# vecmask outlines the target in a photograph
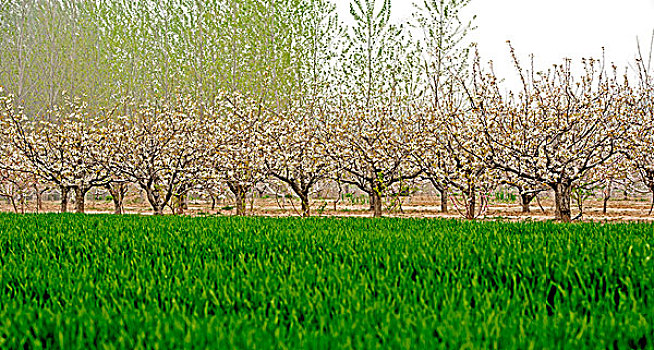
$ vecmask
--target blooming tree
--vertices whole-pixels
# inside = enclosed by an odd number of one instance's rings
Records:
[[[629,122],[631,126],[629,134],[624,149],[624,153],[629,162],[629,167],[632,171],[636,181],[641,182],[652,195],[652,203],[649,213],[651,214],[654,207],[654,77],[652,74],[651,62],[652,56],[651,52],[654,47],[654,35],[652,36],[653,45],[651,45],[649,58],[644,56],[639,45],[638,50],[638,58],[635,65],[638,79],[638,84],[634,87],[635,93],[631,94],[634,98],[630,106],[631,114],[631,118]]]
[[[628,129],[629,106],[627,102],[630,96],[615,69],[611,72],[607,71],[602,61],[584,59],[584,74],[578,78],[574,77],[569,59],[546,72],[524,72],[513,54],[519,76],[523,84],[522,91],[506,95],[501,93],[497,77],[492,72],[483,72],[477,59],[474,68],[474,80],[468,92],[476,120],[482,127],[480,135],[489,146],[489,153],[480,158],[494,168],[510,172],[522,178],[547,184],[555,193],[556,219],[566,222],[571,220],[570,200],[572,188],[591,170],[611,160],[618,152]],[[464,149],[468,148],[463,144],[459,144]]]
[[[148,201],[155,215],[162,215],[174,196],[182,196],[191,189],[203,167],[205,157],[207,132],[204,128],[206,122],[201,119],[197,112],[200,108],[188,98],[175,99],[174,104],[146,105],[141,106],[127,103],[124,108],[125,114],[120,114],[105,125],[101,132],[103,136],[102,141],[106,150],[105,161],[112,174],[132,182],[145,192]]]

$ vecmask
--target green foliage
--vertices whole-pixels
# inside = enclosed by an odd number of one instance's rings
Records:
[[[403,24],[399,25],[391,23],[391,0],[385,0],[378,2],[371,0],[351,0],[350,5],[350,13],[355,23],[350,29],[347,36],[347,43],[342,74],[349,78],[343,84],[350,84],[347,88],[360,101],[349,101],[361,105],[368,109],[387,104],[389,97],[394,97],[398,95],[416,97],[411,95],[415,89],[414,73],[418,59],[416,51],[409,33]]]
[[[468,62],[471,44],[466,42],[470,32],[476,29],[475,22],[477,16],[473,16],[469,19],[465,19],[462,13],[472,0],[423,0],[413,4],[416,10],[413,15],[417,28],[421,30],[423,37],[421,44],[424,55],[422,66],[424,75],[422,79],[427,82],[434,108],[444,107],[445,96],[449,96],[455,87],[455,81],[467,75]]]
[[[508,203],[515,203],[517,199],[517,196],[513,193],[509,191],[496,191],[495,194],[495,202]]]
[[[326,0],[290,0],[280,1],[240,0],[77,0],[43,1],[32,0],[10,1],[0,0],[0,83],[24,105],[29,115],[39,115],[56,105],[64,105],[63,96],[79,98],[100,110],[113,109],[123,98],[133,98],[140,102],[164,99],[180,94],[191,95],[201,103],[212,104],[222,91],[252,96],[266,105],[285,106],[293,94],[306,93],[310,87],[314,93],[330,74],[327,66],[337,51],[332,44],[341,36],[333,5]]]
[[[35,216],[0,215],[0,348],[364,348],[613,348],[646,347],[654,343],[654,268],[653,264],[654,226],[650,224],[606,224],[563,225],[544,223],[461,222],[444,220],[215,218],[51,215]]]

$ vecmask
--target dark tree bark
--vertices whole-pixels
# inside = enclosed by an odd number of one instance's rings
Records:
[[[248,187],[238,183],[231,182],[227,182],[229,188],[235,197],[236,216],[246,216],[246,199],[247,191]]]
[[[123,204],[125,195],[127,191],[128,187],[126,183],[111,183],[106,185],[106,188],[109,192],[112,197],[112,199],[114,206],[114,215],[122,215],[124,212],[124,206]]]
[[[537,193],[533,192],[526,192],[520,194],[521,200],[522,213],[524,214],[531,213],[530,205],[534,198],[536,197]]]
[[[369,193],[369,210],[374,213],[375,209],[375,204],[376,198],[373,193]]]
[[[188,208],[188,197],[187,193],[182,193],[184,194],[175,195],[175,201],[173,210],[175,215],[183,215]]]
[[[43,209],[43,193],[36,185],[35,187],[36,207],[36,212],[38,213],[42,211]]]
[[[476,217],[476,204],[477,206],[476,199],[476,189],[474,185],[471,185],[468,190],[467,193],[466,210],[465,215],[466,219],[470,220],[474,220]]]
[[[18,214],[19,212],[19,210],[15,199],[13,195],[8,195],[10,196],[7,196],[8,201],[10,202],[13,208],[15,213]]]
[[[61,213],[67,213],[68,211],[68,199],[70,188],[64,185],[60,186],[61,197],[60,210]]]
[[[310,191],[321,178],[319,176],[308,174],[301,174],[297,177],[293,177],[276,172],[272,172],[272,175],[288,185],[291,189],[299,198],[301,202],[301,213],[302,217],[311,217],[310,202]]]
[[[571,211],[570,207],[571,201],[571,194],[572,186],[567,180],[563,180],[556,183],[549,184],[554,189],[555,195],[555,218],[562,222],[571,222]]]
[[[373,217],[382,217],[383,213],[382,206],[382,200],[380,192],[376,190],[373,190],[370,194],[371,199],[373,202]]]
[[[441,213],[448,213],[449,208],[448,207],[448,198],[449,194],[448,187],[437,182],[434,178],[430,177],[428,179],[432,184],[435,189],[439,192],[440,198],[440,209]]]
[[[85,201],[86,193],[88,192],[89,188],[84,188],[80,186],[76,186],[73,188],[75,195],[75,205],[76,213],[85,213]]]
[[[443,188],[440,192],[440,199],[441,213],[448,213],[448,196],[449,194],[447,189],[445,188]]]
[[[306,218],[311,216],[309,197],[308,193],[304,193],[300,195],[300,196],[302,211],[302,216]]]
[[[146,196],[153,210],[153,214],[156,216],[162,216],[164,213],[165,204],[164,201],[160,200],[159,195],[158,193],[151,189],[146,187],[145,192],[146,190]]]

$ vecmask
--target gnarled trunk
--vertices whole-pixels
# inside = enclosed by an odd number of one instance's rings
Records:
[[[85,196],[88,190],[79,186],[75,186],[74,188],[75,198],[75,203],[76,213],[84,213],[85,211]]]
[[[60,212],[63,213],[67,213],[68,211],[68,199],[70,188],[66,186],[60,186],[61,197],[60,208]]]
[[[242,191],[234,195],[236,195],[236,215],[239,216],[245,216],[246,214],[246,191]]]
[[[19,198],[20,206],[20,210],[21,214],[25,214],[25,208],[27,203],[27,199],[25,195],[21,194]]]
[[[228,186],[235,197],[236,216],[246,216],[246,204],[247,186],[237,183],[228,182]]]
[[[374,214],[375,207],[375,203],[376,197],[371,193],[369,193],[369,210],[373,212]]]
[[[299,196],[301,201],[302,213],[302,217],[309,217],[311,216],[310,207],[309,197],[308,193],[300,193]]]
[[[112,195],[112,200],[114,204],[114,214],[118,215],[122,215],[124,212],[124,199],[128,189],[128,185],[125,183],[120,183],[118,184],[110,184],[109,187],[110,194]]]
[[[382,217],[383,212],[382,209],[382,202],[381,193],[374,189],[370,195],[373,202],[373,217]]]
[[[440,208],[441,213],[448,213],[448,196],[449,194],[447,189],[445,188],[444,188],[440,190],[440,204],[441,210]]]
[[[166,203],[165,204],[163,200],[161,200],[159,194],[155,192],[155,190],[148,188],[145,189],[148,201],[150,204],[153,210],[153,214],[156,216],[161,216],[164,214],[164,210]]]
[[[36,213],[38,213],[42,211],[43,209],[43,192],[38,189],[38,187],[35,187],[36,205]]]
[[[562,222],[571,222],[571,211],[570,207],[571,199],[571,194],[572,186],[568,180],[564,180],[557,183],[549,184],[554,189],[555,195],[555,218]]]
[[[465,199],[466,201],[465,205],[466,209],[465,215],[466,219],[470,220],[474,220],[476,217],[476,195],[475,190],[476,190],[474,185],[471,185],[468,190],[468,191],[467,195]]]
[[[429,178],[429,180],[432,184],[435,189],[439,192],[440,198],[440,212],[443,213],[447,213],[449,209],[448,208],[448,198],[449,192],[447,186],[439,184],[434,178]]]
[[[124,207],[123,203],[124,199],[122,194],[120,194],[117,196],[112,195],[112,199],[114,206],[114,214],[117,215],[122,215],[124,212]]]
[[[14,210],[14,213],[18,214],[19,212],[19,211],[14,195],[8,195],[7,198],[11,204]]]
[[[127,191],[127,184],[123,183],[119,183],[115,184],[108,184],[106,187],[112,197],[112,199],[114,206],[114,215],[122,215],[124,212],[124,208],[123,203],[125,194]]]
[[[177,215],[183,215],[188,208],[188,197],[186,193],[182,193],[184,194],[176,195],[175,198],[175,204],[174,213]]]
[[[521,200],[522,213],[524,214],[529,213],[531,212],[530,207],[530,205],[533,200],[536,196],[538,194],[529,192],[527,193],[522,193],[520,194]]]
[[[160,206],[157,206],[153,208],[153,214],[156,216],[163,216],[164,214],[164,208]]]

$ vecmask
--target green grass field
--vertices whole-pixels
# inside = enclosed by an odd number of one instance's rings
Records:
[[[0,348],[57,348],[66,349],[107,348],[242,348],[246,349],[349,348],[398,348],[605,349],[654,348],[654,224],[579,224],[471,222],[436,220],[378,219],[216,218],[48,215],[0,216]]]

